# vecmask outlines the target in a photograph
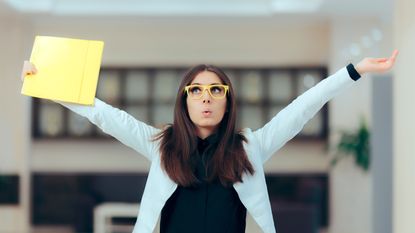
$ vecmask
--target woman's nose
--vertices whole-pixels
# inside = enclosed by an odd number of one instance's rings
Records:
[[[211,101],[211,97],[208,91],[209,90],[205,90],[202,96],[203,103],[210,103]]]

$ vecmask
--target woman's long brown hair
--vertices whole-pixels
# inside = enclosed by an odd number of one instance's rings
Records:
[[[187,187],[197,184],[199,182],[194,173],[195,165],[191,157],[197,153],[197,139],[196,128],[189,116],[186,101],[187,96],[184,91],[185,86],[190,84],[197,75],[203,71],[209,71],[215,73],[221,80],[224,84],[229,86],[229,91],[227,95],[227,109],[219,126],[217,131],[219,139],[218,144],[208,165],[210,173],[208,177],[208,182],[217,178],[225,187],[238,181],[242,183],[242,177],[243,173],[254,174],[254,170],[243,147],[243,141],[247,142],[247,139],[242,135],[240,131],[236,132],[236,102],[233,88],[229,79],[225,73],[217,67],[210,65],[198,65],[186,71],[178,90],[174,111],[174,122],[167,127],[154,138],[154,140],[161,140],[160,147],[162,168],[166,171],[170,178],[179,185]]]

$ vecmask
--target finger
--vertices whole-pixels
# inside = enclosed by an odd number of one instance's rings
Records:
[[[37,73],[37,70],[33,64],[28,61],[24,61],[23,68],[21,75],[21,81],[24,81],[24,78],[27,76],[32,75]]]
[[[389,58],[378,58],[374,60],[376,61],[374,62],[378,62],[379,63],[388,61]]]
[[[21,80],[23,81],[25,77],[32,75],[32,72],[24,72],[24,70],[21,74]]]
[[[393,52],[392,56],[389,58],[393,61],[395,61],[397,56],[399,53],[399,52],[396,48]]]
[[[395,49],[393,52],[392,56],[389,58],[388,63],[388,69],[390,69],[394,64],[397,56],[399,52],[397,52],[399,51]]]
[[[30,63],[28,61],[24,61],[23,70],[23,71],[25,75],[29,75],[31,74],[31,70]]]
[[[27,61],[25,61],[24,64],[24,70],[27,76],[28,75],[32,75],[37,73],[37,69],[36,68],[31,62]]]
[[[20,79],[21,77],[21,81],[24,81],[24,78],[29,75],[31,75],[26,72],[22,72],[21,75]]]

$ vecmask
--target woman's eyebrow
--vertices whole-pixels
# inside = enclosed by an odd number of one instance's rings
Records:
[[[220,83],[214,83],[206,84],[194,83],[190,83],[193,85],[223,85]]]

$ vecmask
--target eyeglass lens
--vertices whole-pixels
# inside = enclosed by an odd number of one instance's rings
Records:
[[[222,86],[209,86],[209,91],[212,96],[215,97],[219,98],[224,97],[225,93],[225,88]],[[196,85],[189,88],[189,94],[193,97],[198,98],[202,96],[205,90],[205,87]]]

